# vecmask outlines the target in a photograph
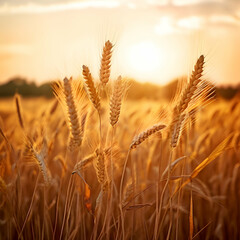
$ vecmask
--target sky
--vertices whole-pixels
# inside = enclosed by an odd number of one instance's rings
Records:
[[[205,78],[212,80],[215,84],[240,84],[239,64],[240,60],[240,0],[101,0],[84,0],[80,1],[68,0],[0,0],[0,82],[4,82],[13,77],[20,76],[40,83],[46,81],[60,79],[71,76],[76,77],[81,76],[81,68],[83,64],[88,65],[95,79],[98,79],[101,53],[104,42],[109,39],[114,45],[111,78],[115,79],[119,75],[133,78],[139,81],[160,84],[165,84],[175,78],[190,74],[196,60],[202,53],[206,57],[205,72]]]

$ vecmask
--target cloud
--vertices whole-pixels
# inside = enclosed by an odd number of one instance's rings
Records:
[[[159,11],[159,22],[157,23],[156,32],[160,33],[170,34],[177,31],[180,28],[193,29],[202,28],[206,26],[216,26],[235,27],[240,25],[240,0],[87,0],[79,1],[70,0],[72,1],[62,0],[37,0],[33,1],[27,0],[4,0],[0,6],[0,15],[29,14],[36,14],[58,12],[76,10],[80,10],[90,8],[96,8],[100,9],[107,8],[118,8],[122,11],[124,8],[136,10],[142,10],[155,13]]]
[[[159,18],[168,18],[168,24],[173,25],[172,21],[176,21],[178,26],[189,28],[199,28],[204,27],[208,24],[213,25],[223,24],[226,26],[239,26],[240,20],[240,0],[132,0],[131,2],[135,4],[139,8],[151,8],[159,12]],[[166,19],[163,19],[163,22],[158,25],[166,26]]]
[[[10,4],[6,3],[0,6],[0,14],[2,15],[17,14],[36,14],[53,12],[57,12],[69,10],[74,10],[92,8],[115,8],[119,6],[119,2],[118,1],[102,0],[96,1],[96,0],[91,1],[71,2],[67,2],[51,1],[56,3],[49,4],[45,5],[28,2],[25,4],[20,5]]]
[[[182,28],[191,29],[200,29],[204,27],[206,23],[206,20],[204,18],[195,16],[192,16],[190,17],[179,19],[177,25]]]
[[[234,28],[239,28],[240,24],[240,1],[230,0],[201,1],[197,0],[193,1],[185,0],[175,0],[163,5],[155,5],[155,7],[159,13],[159,22],[156,27],[156,33],[160,34],[160,35],[165,33],[167,29],[173,33],[176,33],[182,30],[187,29],[210,29],[219,27],[223,29]],[[167,24],[162,28],[162,20],[166,17],[169,19]]]
[[[187,16],[191,15],[207,17],[207,16],[216,15],[228,15],[235,16],[237,12],[240,8],[240,3],[229,0],[229,2],[223,1],[206,1],[193,4],[181,5],[172,5],[172,10],[180,16]]]
[[[65,0],[33,0],[35,1],[31,0],[1,0],[0,5],[7,5],[5,4],[12,6],[18,6],[30,4],[34,3],[40,5],[45,5],[54,4],[63,3],[67,1]]]

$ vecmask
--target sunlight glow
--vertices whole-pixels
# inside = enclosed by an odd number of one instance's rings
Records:
[[[133,71],[137,72],[138,74],[149,75],[147,74],[152,74],[156,71],[160,64],[160,53],[158,47],[153,42],[147,41],[145,42],[141,42],[135,45],[130,47],[129,56],[128,58],[129,64]]]

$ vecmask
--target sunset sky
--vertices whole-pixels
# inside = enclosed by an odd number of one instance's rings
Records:
[[[112,70],[112,79],[119,75],[134,78],[143,82],[151,82],[159,84],[164,84],[176,77],[189,74],[195,61],[200,54],[206,55],[206,61],[205,76],[218,84],[235,84],[240,83],[240,0],[102,0],[77,1],[71,0],[0,0],[0,83],[12,77],[21,76],[39,82],[58,79],[67,76],[79,77],[81,73],[81,66],[84,64],[89,66],[95,78],[98,79],[98,73],[101,49],[105,41],[109,39],[115,44],[114,48]]]

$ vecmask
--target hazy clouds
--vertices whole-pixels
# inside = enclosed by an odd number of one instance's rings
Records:
[[[201,23],[217,25],[218,24],[225,24],[226,27],[230,26],[239,25],[240,21],[240,1],[236,0],[170,0],[123,0],[85,0],[81,1],[73,0],[37,0],[33,1],[27,0],[2,0],[0,3],[0,15],[4,15],[4,16],[16,14],[37,14],[53,12],[87,9],[88,8],[128,8],[133,10],[136,9],[157,10],[160,16],[167,16],[173,18],[174,20],[185,19],[193,16],[198,17]]]
[[[158,67],[159,70],[151,75],[146,75],[143,80],[161,82],[186,73],[181,59],[189,59],[185,54],[190,53],[194,61],[196,55],[192,53],[190,43],[195,33],[199,31],[204,43],[204,52],[213,54],[212,63],[207,65],[215,67],[208,72],[212,73],[211,78],[219,82],[238,82],[240,51],[239,43],[240,39],[240,0],[234,0],[171,0],[87,0],[81,1],[67,0],[0,0],[0,66],[2,70],[0,74],[0,81],[18,74],[41,80],[50,79],[56,77],[58,72],[64,75],[68,72],[78,74],[80,65],[89,61],[90,66],[98,64],[98,57],[93,57],[106,38],[112,39],[118,43],[118,50],[114,50],[119,59],[117,64],[112,65],[117,67],[115,72],[141,79],[142,75],[135,76],[136,72],[130,72],[128,65],[129,53],[135,44],[140,44],[148,42],[158,47],[161,56],[161,60]],[[171,65],[175,65],[175,71],[171,70]],[[172,64],[166,68],[166,63]],[[197,49],[203,50],[197,45]]]

